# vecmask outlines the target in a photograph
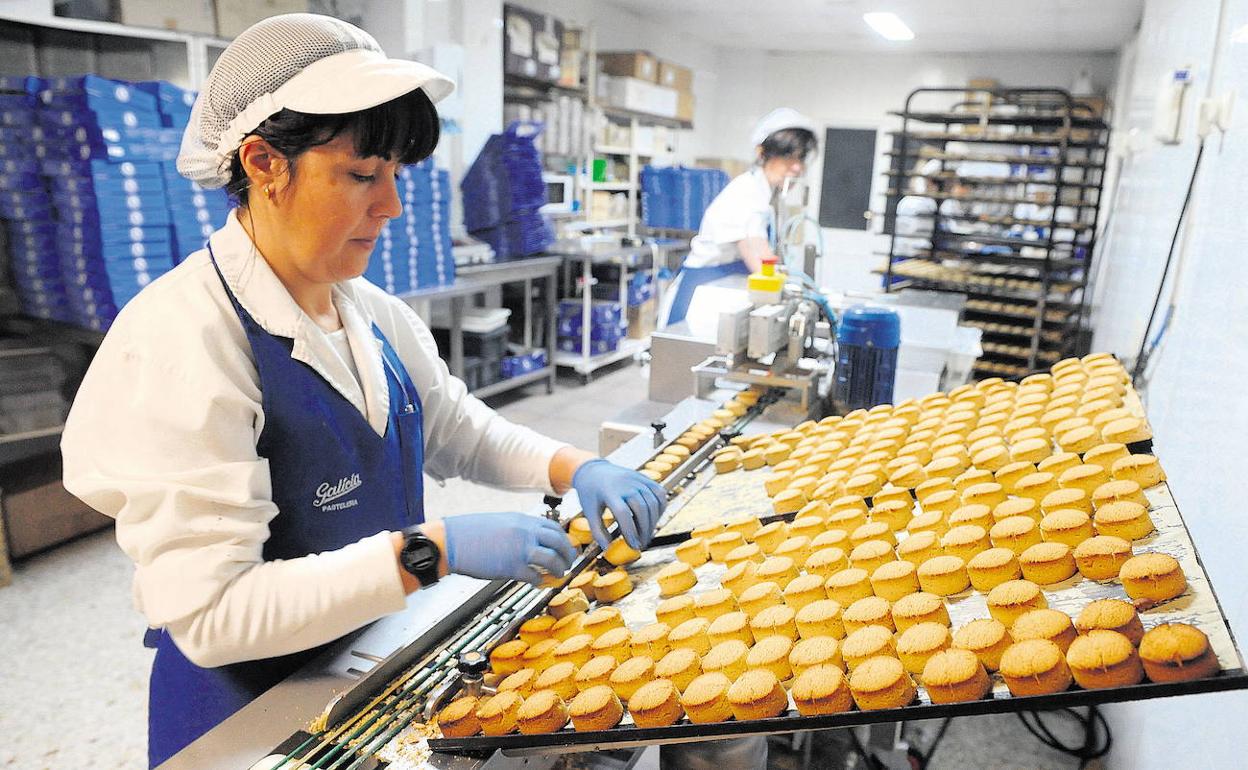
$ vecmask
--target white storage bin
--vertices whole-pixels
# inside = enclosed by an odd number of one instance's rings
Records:
[[[940,390],[941,376],[939,371],[935,372],[898,368],[896,371],[893,396],[893,402],[897,403],[909,398],[920,398]]]
[[[975,361],[982,356],[982,330],[974,327],[957,326],[956,346],[949,351],[946,366],[946,375],[944,388],[948,390],[970,381]]]

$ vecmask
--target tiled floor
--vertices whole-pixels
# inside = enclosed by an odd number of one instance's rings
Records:
[[[129,594],[131,566],[106,530],[17,564],[13,585],[0,590],[0,767],[19,769],[128,770],[145,767],[146,681],[152,655],[140,645],[145,621],[131,608]],[[646,396],[642,370],[626,365],[605,373],[584,388],[566,378],[551,396],[539,386],[530,386],[526,393],[500,397],[493,404],[510,419],[582,447],[596,449],[598,424]],[[954,720],[932,764],[932,768],[1075,768],[1078,763],[1041,747],[1011,716]],[[541,502],[539,494],[507,492],[455,480],[443,486],[429,484],[426,507],[431,517],[478,510],[527,510]]]

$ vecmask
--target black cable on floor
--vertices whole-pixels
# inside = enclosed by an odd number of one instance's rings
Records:
[[[1085,716],[1071,707],[1049,712],[1016,712],[1016,716],[1027,730],[1040,742],[1057,751],[1081,760],[1081,767],[1091,760],[1105,756],[1112,748],[1112,736],[1105,718],[1095,706],[1090,706]],[[1042,713],[1062,715],[1073,720],[1081,726],[1084,733],[1083,744],[1079,746],[1068,745],[1057,738],[1042,717]],[[1034,720],[1034,726],[1029,720]]]
[[[1199,144],[1186,192],[1175,226],[1155,298],[1141,342],[1132,374],[1132,380],[1140,381],[1148,363],[1148,358],[1160,338],[1155,342],[1151,350],[1149,346],[1149,335],[1156,317],[1170,270],[1179,237],[1192,196],[1205,147],[1205,140],[1202,138]]]

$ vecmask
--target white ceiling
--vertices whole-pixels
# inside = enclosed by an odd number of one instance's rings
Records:
[[[1133,33],[1139,21],[1143,0],[605,0],[654,21],[660,21],[708,43],[733,48],[785,51],[892,51],[903,52],[1116,51]],[[915,40],[902,43],[885,41],[866,25],[861,14],[871,11],[893,11],[915,32]]]

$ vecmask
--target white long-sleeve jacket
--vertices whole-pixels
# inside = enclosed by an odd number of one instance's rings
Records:
[[[118,543],[135,563],[134,601],[152,627],[166,626],[183,653],[196,665],[213,666],[292,653],[326,643],[405,605],[389,533],[380,533],[337,550],[289,560],[266,562],[261,555],[272,518],[282,515],[272,500],[269,466],[255,448],[265,422],[259,379],[249,342],[205,249],[201,250],[144,290],[122,310],[102,344],[75,399],[62,440],[66,489],[115,520]],[[359,380],[335,352],[326,334],[299,308],[233,216],[210,240],[219,267],[241,304],[267,332],[294,339],[292,356],[314,368],[361,412],[379,434],[385,430],[389,407],[381,354],[370,326],[375,322],[407,367],[422,399],[426,472],[438,478],[461,476],[496,486],[549,490],[549,463],[562,444],[509,422],[468,393],[464,383],[450,375],[426,326],[407,305],[360,278],[335,285],[333,297],[349,341]]]

